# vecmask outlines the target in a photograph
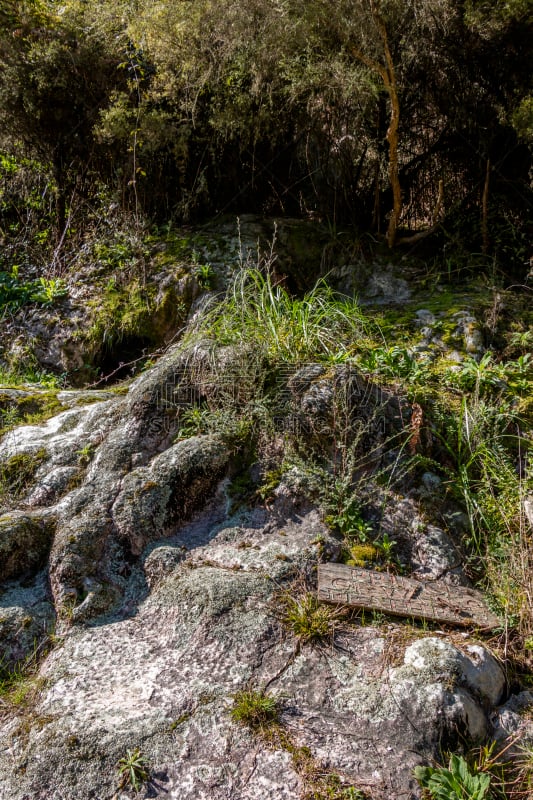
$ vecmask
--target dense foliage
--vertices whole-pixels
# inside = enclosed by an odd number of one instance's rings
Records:
[[[524,277],[532,196],[531,182],[533,123],[531,85],[533,12],[527,0],[500,3],[496,0],[338,0],[334,15],[327,0],[238,0],[152,3],[147,0],[3,0],[0,6],[0,146],[4,154],[0,177],[0,234],[7,244],[18,236],[26,245],[49,229],[50,257],[97,215],[115,208],[162,223],[187,220],[228,210],[317,215],[335,226],[348,223],[386,236],[390,245],[436,230],[448,249],[484,253]],[[27,209],[31,197],[42,206],[36,223]]]

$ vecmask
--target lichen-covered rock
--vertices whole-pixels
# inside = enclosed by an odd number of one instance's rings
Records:
[[[317,511],[294,499],[291,511],[288,494],[274,497],[272,507],[243,510],[227,520],[223,509],[224,485],[220,483],[218,493],[203,512],[181,526],[167,539],[149,546],[142,557],[143,570],[130,572],[124,595],[138,598],[132,613],[109,616],[93,627],[71,629],[62,647],[49,654],[41,673],[46,680],[31,721],[14,717],[0,725],[0,792],[17,800],[48,797],[111,800],[118,790],[117,760],[137,746],[147,760],[152,781],[145,794],[164,788],[165,796],[182,800],[252,800],[252,795],[278,800],[295,800],[311,788],[309,775],[300,769],[297,753],[308,753],[322,774],[338,774],[346,786],[364,788],[376,800],[419,797],[411,768],[435,756],[444,741],[449,744],[456,735],[478,738],[489,729],[488,715],[503,689],[503,672],[482,645],[467,646],[463,652],[433,636],[417,640],[406,649],[402,666],[391,666],[385,631],[336,621],[331,638],[319,645],[299,644],[293,630],[283,624],[280,596],[301,591],[302,581],[312,581],[314,563],[336,544]],[[283,736],[273,736],[269,746],[231,719],[234,694],[245,687],[265,688],[278,700]],[[149,584],[141,600],[143,579]]]
[[[49,634],[54,628],[55,614],[44,570],[29,586],[11,585],[2,593],[0,603],[0,673],[12,670],[30,660],[37,662],[48,641]]]
[[[505,674],[501,666],[485,647],[478,644],[468,645],[463,653],[445,640],[428,637],[415,642],[406,650],[404,663],[431,676],[437,677],[447,673],[453,680],[454,686],[461,686],[465,688],[481,701],[490,706],[496,706],[501,700],[506,684]]]
[[[28,573],[33,574],[44,566],[50,549],[55,528],[55,519],[50,515],[35,513],[13,512],[0,516],[0,581],[5,581]]]
[[[0,442],[0,459],[43,450],[44,455],[0,542],[2,578],[7,581],[0,595],[0,637],[10,665],[29,655],[29,637],[46,637],[56,613],[63,644],[48,654],[40,669],[31,708],[0,706],[0,796],[20,800],[110,800],[132,796],[120,783],[116,762],[137,747],[146,759],[150,779],[143,796],[162,794],[176,800],[296,800],[313,792],[313,775],[324,775],[367,792],[375,800],[412,800],[421,796],[411,770],[464,738],[479,743],[491,729],[505,686],[503,670],[485,647],[466,639],[462,648],[434,635],[412,641],[419,634],[397,623],[377,628],[351,622],[334,610],[324,639],[309,645],[287,612],[287,597],[314,591],[317,561],[339,558],[346,544],[328,528],[318,504],[329,484],[320,471],[282,464],[279,483],[263,493],[266,503],[235,509],[232,481],[236,470],[243,469],[256,490],[262,471],[244,447],[242,465],[237,450],[220,434],[182,436],[181,414],[204,401],[214,407],[243,372],[244,351],[200,341],[186,350],[175,348],[132,384],[126,396],[91,395],[81,407],[72,397],[63,399],[69,409],[44,424],[17,428]],[[427,579],[463,580],[452,536],[423,510],[422,501],[441,490],[430,481],[407,497],[384,489],[363,473],[360,512],[381,540],[388,536],[403,564]],[[310,365],[294,373],[286,386],[292,408],[315,432],[323,453],[329,445],[339,391],[345,400],[346,420],[372,421],[379,410],[385,426],[397,432],[410,416],[402,401],[345,366]],[[236,692],[248,688],[265,689],[278,700],[280,728],[261,739],[230,716]],[[377,460],[382,458],[380,433],[367,428]],[[237,402],[246,402],[249,385],[237,384]],[[52,527],[43,540],[40,521]],[[276,467],[277,441],[269,442]],[[301,767],[306,758],[315,764],[314,770]]]
[[[201,507],[212,492],[227,466],[229,457],[228,447],[214,437],[200,436],[179,442],[154,458],[148,466],[133,470],[125,477],[119,494],[112,508],[112,516],[119,536],[127,539],[133,553],[138,556],[148,541],[162,536]]]

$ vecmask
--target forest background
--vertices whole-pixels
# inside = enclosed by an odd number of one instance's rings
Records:
[[[3,0],[0,6],[0,202],[1,270],[33,264],[57,275],[105,218],[108,223],[165,226],[202,221],[224,212],[303,216],[325,222],[333,232],[343,225],[387,240],[389,246],[414,243],[432,233],[432,252],[455,270],[477,253],[479,270],[498,269],[515,280],[524,280],[530,267],[533,120],[532,69],[532,12],[529,0],[336,0],[249,0],[154,2],[143,0],[18,0]]]

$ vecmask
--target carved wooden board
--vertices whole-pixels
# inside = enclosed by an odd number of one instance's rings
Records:
[[[450,586],[440,583],[419,581],[385,573],[381,573],[330,563],[318,565],[318,598],[327,602],[359,608],[366,608],[383,612],[393,615],[425,619],[454,625],[479,627],[485,629],[492,629],[500,626],[500,621],[488,608],[479,592],[461,586]]]

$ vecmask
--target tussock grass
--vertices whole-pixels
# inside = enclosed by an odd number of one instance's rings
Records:
[[[339,297],[325,282],[320,282],[301,299],[292,297],[283,286],[274,284],[268,274],[264,275],[260,268],[244,267],[237,275],[223,298],[210,301],[192,329],[192,336],[202,335],[215,340],[222,345],[242,345],[247,347],[251,344],[271,361],[285,362],[306,361],[334,362],[346,358],[355,350],[358,340],[365,336],[369,323],[354,300]]]

